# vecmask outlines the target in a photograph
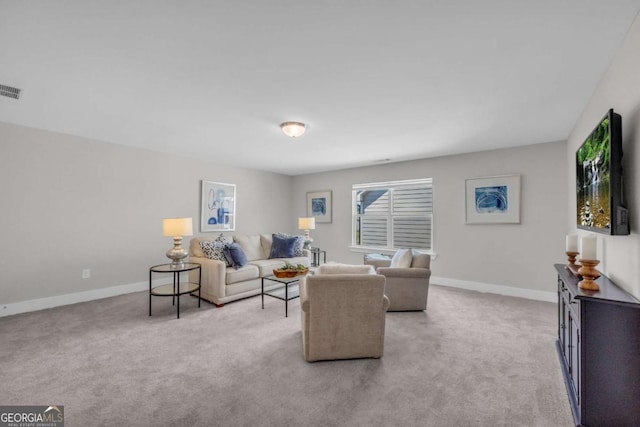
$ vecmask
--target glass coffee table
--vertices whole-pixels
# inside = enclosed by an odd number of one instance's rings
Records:
[[[302,275],[290,278],[279,278],[273,275],[262,277],[261,291],[262,305],[262,309],[264,309],[264,296],[266,295],[285,301],[285,317],[288,317],[288,301],[299,297],[299,281]],[[265,281],[267,281],[267,287],[272,282],[283,284],[284,286],[279,287],[265,291]]]

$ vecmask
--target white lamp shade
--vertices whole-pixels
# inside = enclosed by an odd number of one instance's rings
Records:
[[[298,221],[298,229],[303,230],[310,230],[315,229],[315,218],[313,217],[300,217]]]
[[[192,218],[168,218],[163,220],[163,235],[168,237],[189,236],[193,236]]]
[[[283,122],[280,126],[284,134],[290,137],[295,138],[300,136],[304,133],[306,129],[306,125],[304,123],[296,122]]]

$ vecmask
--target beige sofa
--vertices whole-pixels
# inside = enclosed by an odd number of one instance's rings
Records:
[[[300,280],[300,293],[303,351],[304,360],[309,361],[361,358],[379,358],[383,356],[385,328],[385,315],[389,302],[384,293],[385,277],[377,274],[371,266],[349,266],[324,264],[318,268],[315,275],[306,276]]]
[[[219,307],[228,302],[261,294],[261,278],[272,274],[272,269],[281,267],[287,262],[294,265],[301,264],[308,267],[310,263],[310,251],[303,249],[303,256],[284,258],[269,258],[272,242],[272,234],[257,234],[255,235],[233,235],[232,239],[241,247],[248,260],[248,264],[238,269],[229,266],[223,261],[207,258],[201,248],[200,242],[205,241],[213,242],[218,237],[196,237],[191,239],[189,251],[190,261],[202,264],[201,291],[201,297]],[[191,271],[188,280],[197,282],[198,271]],[[265,290],[270,290],[282,285],[275,283],[269,286],[265,286]],[[228,241],[231,237],[227,237]]]

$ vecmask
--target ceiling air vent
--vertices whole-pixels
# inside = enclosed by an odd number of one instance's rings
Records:
[[[21,89],[15,88],[13,87],[0,84],[0,95],[3,96],[15,99],[19,99],[20,93],[21,93]]]

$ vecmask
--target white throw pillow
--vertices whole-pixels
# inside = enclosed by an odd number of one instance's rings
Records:
[[[408,268],[411,266],[412,258],[412,251],[409,249],[399,249],[394,255],[391,260],[390,267],[395,268]]]

